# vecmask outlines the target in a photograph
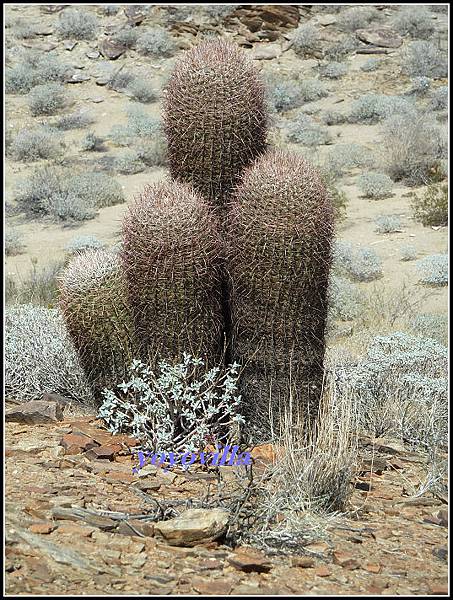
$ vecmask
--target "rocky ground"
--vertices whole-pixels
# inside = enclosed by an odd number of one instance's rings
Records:
[[[93,416],[76,414],[62,415],[48,401],[46,409],[38,403],[31,410],[11,406],[6,427],[6,591],[10,594],[189,594],[219,595],[312,594],[377,594],[400,595],[447,594],[448,497],[427,492],[414,495],[424,477],[426,458],[391,440],[362,438],[353,491],[347,514],[329,516],[319,529],[307,530],[307,543],[295,554],[269,554],[247,546],[232,547],[224,543],[225,523],[210,509],[195,509],[188,524],[181,525],[179,515],[216,487],[217,472],[198,465],[185,472],[149,466],[132,475],[134,439],[105,432]],[[267,447],[257,447],[252,452],[257,473],[266,468],[272,456]],[[224,479],[233,478],[232,467],[219,467]],[[50,423],[36,423],[39,413],[56,420]]]

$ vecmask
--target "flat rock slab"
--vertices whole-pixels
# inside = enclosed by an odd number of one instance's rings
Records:
[[[218,539],[226,530],[229,519],[229,512],[224,510],[218,509],[209,510],[201,509],[189,509],[176,518],[155,524],[155,533],[163,538],[169,545],[182,546],[193,546],[197,544]]]
[[[381,27],[377,28],[361,29],[356,31],[357,38],[363,42],[386,48],[397,48],[401,46],[403,42],[402,37],[395,31],[386,27]]]
[[[63,420],[63,408],[60,402],[40,400],[33,400],[6,410],[5,413],[5,420],[14,422],[31,424],[48,423],[57,422]]]

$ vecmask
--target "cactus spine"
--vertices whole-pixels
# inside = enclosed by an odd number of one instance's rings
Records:
[[[184,351],[205,358],[208,363],[218,363],[221,358],[223,321],[221,312],[219,259],[222,248],[217,222],[208,205],[189,185],[172,181],[148,186],[130,208],[123,222],[123,238],[122,263],[126,278],[137,337],[141,342],[143,356],[154,365],[157,359],[181,360]]]
[[[244,395],[249,401],[250,421],[269,431],[269,401],[276,416],[290,394],[296,395],[297,404],[306,413],[315,414],[322,388],[325,325],[327,314],[327,292],[333,230],[333,210],[324,187],[316,171],[304,159],[275,149],[266,153],[246,170],[231,203],[228,228],[228,263],[230,276],[233,331],[233,357],[246,367],[242,378]]]

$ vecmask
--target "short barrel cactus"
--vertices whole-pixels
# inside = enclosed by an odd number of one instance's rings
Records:
[[[191,183],[214,206],[223,206],[244,168],[265,150],[266,144],[267,118],[264,87],[255,67],[240,48],[229,42],[219,39],[203,42],[183,55],[178,61],[166,87],[164,95],[164,109],[163,113],[164,129],[168,142],[168,154],[170,173],[174,179]]]
[[[96,399],[100,401],[102,388],[115,386],[125,377],[129,365],[135,356],[132,321],[127,299],[127,289],[117,254],[103,249],[94,249],[77,255],[68,265],[60,277],[60,306],[67,328],[80,357],[82,366],[93,389]]]
[[[223,322],[219,281],[222,244],[218,231],[218,224],[207,202],[187,184],[171,181],[147,186],[144,191],[131,206],[123,222],[123,247],[121,251],[121,259],[128,286],[129,297],[142,359],[155,367],[159,359],[181,362],[184,352],[204,358],[207,364],[216,364],[221,360],[223,347]]]
[[[324,336],[328,306],[328,289],[334,214],[327,192],[316,170],[302,158],[279,150],[271,150],[258,159],[245,172],[231,202],[228,227],[228,268],[230,276],[233,337],[232,346],[233,358],[245,367],[242,376],[242,390],[248,412],[249,423],[265,432],[278,422],[279,411],[287,407],[290,396],[295,400],[294,406],[303,410],[302,417],[310,417],[317,412],[322,386],[325,343]],[[271,411],[276,418],[269,418]]]

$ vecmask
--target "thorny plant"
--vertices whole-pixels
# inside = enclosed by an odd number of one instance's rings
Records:
[[[218,366],[204,372],[205,362],[184,352],[183,360],[180,364],[172,365],[163,359],[158,365],[158,372],[154,372],[139,360],[134,360],[130,368],[131,380],[118,384],[119,392],[106,389],[103,391],[104,399],[99,411],[99,415],[112,433],[127,432],[143,442],[147,449],[181,451],[195,451],[205,447],[208,442],[224,442],[236,426],[245,421],[239,411],[241,396],[237,395],[238,363],[233,363],[223,373]]]

